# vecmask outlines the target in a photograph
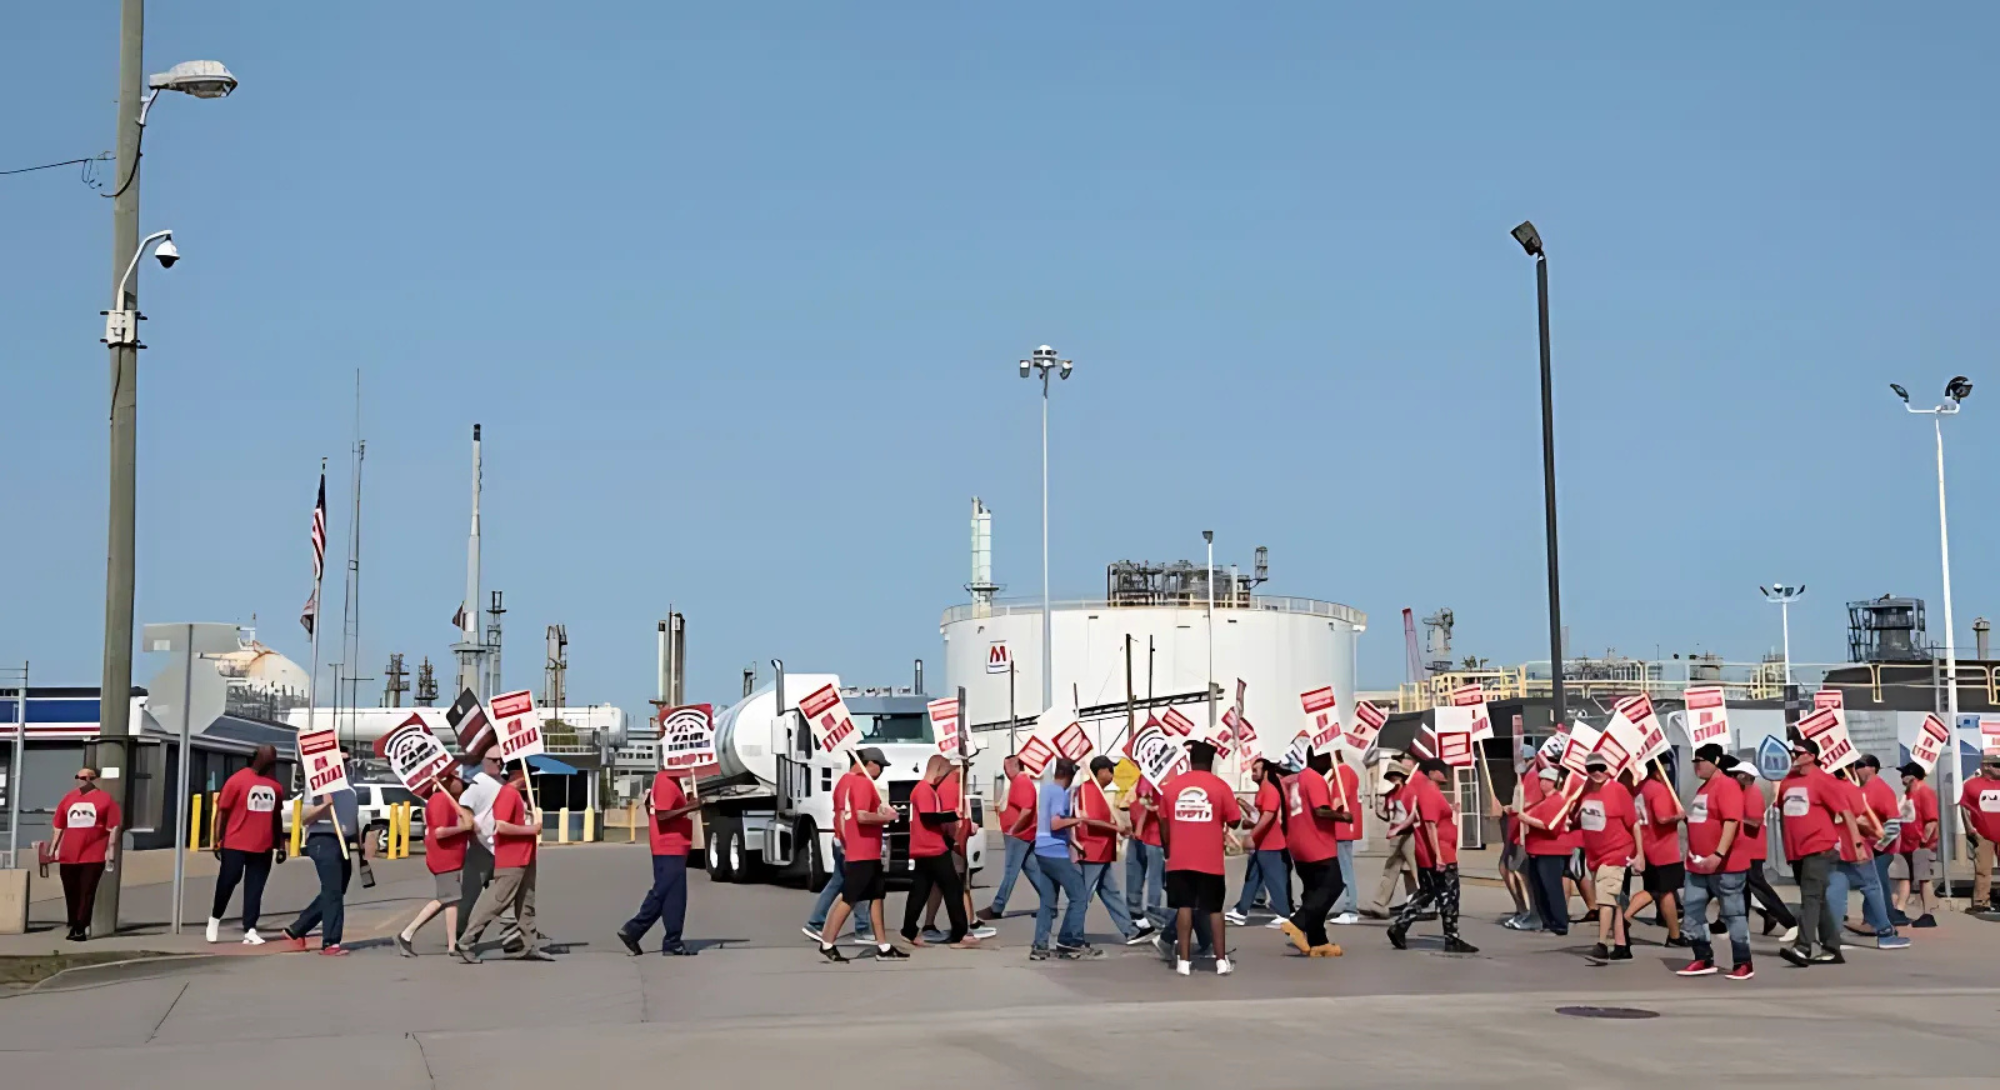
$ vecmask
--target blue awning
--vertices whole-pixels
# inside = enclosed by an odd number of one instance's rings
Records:
[[[574,775],[580,772],[577,768],[545,755],[538,755],[528,758],[529,765],[539,772],[561,775]]]

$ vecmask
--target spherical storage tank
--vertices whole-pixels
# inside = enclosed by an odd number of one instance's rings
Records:
[[[1281,753],[1305,722],[1299,694],[1326,685],[1334,686],[1344,722],[1354,703],[1356,635],[1367,627],[1365,615],[1349,606],[1314,599],[1252,595],[1244,591],[1217,603],[1214,613],[1214,679],[1221,689],[1217,715],[1234,701],[1238,679],[1246,683],[1245,714],[1258,731],[1258,745],[1272,756]],[[1180,707],[1200,724],[1208,713],[1202,696],[1209,676],[1209,619],[1205,602],[1174,601],[1139,604],[1091,600],[1052,603],[1054,705],[1068,709],[1073,688],[1077,708],[1113,704],[1126,699],[1128,636],[1132,689],[1137,697],[1189,694]],[[947,694],[962,686],[967,690],[966,720],[976,728],[1009,720],[1011,680],[1013,706],[1022,718],[1041,712],[1041,603],[1037,601],[975,602],[947,609],[941,625]],[[1091,730],[1099,753],[1116,747],[1124,721],[1115,718]],[[983,734],[986,754],[1002,755],[1009,750],[1004,735]]]

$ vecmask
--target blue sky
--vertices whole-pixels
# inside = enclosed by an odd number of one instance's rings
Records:
[[[1402,680],[1401,607],[1456,609],[1459,650],[1505,661],[1546,657],[1533,270],[1506,231],[1532,217],[1551,250],[1566,613],[1574,650],[1757,657],[1777,643],[1777,619],[1754,588],[1781,576],[1810,586],[1793,628],[1800,661],[1843,657],[1846,601],[1891,592],[1927,597],[1941,634],[1931,434],[1886,391],[1893,379],[1930,398],[1957,372],[1981,386],[1949,431],[1959,628],[2000,607],[1985,544],[2000,522],[1986,495],[2000,403],[1995,344],[1991,42],[2000,20],[1988,6],[1682,4],[1640,14],[1596,5],[1105,5],[155,4],[149,13],[148,68],[217,57],[244,81],[228,101],[164,100],[148,133],[142,224],[175,228],[185,262],[144,272],[138,619],[259,621],[263,638],[303,661],[307,512],[319,457],[329,456],[339,575],[354,368],[367,385],[363,662],[429,654],[449,683],[450,617],[462,593],[469,423],[486,427],[486,584],[508,592],[511,681],[538,686],[543,626],[568,625],[572,695],[642,709],[652,687],[654,624],[672,600],[690,617],[690,696],[728,701],[744,664],[774,657],[862,681],[902,681],[914,656],[939,664],[938,612],[963,597],[969,496],[996,511],[996,576],[1016,594],[1038,591],[1036,399],[1013,362],[1043,341],[1077,360],[1077,378],[1056,390],[1053,548],[1057,595],[1100,594],[1108,560],[1197,558],[1208,526],[1226,563],[1271,547],[1274,592],[1342,600],[1370,613],[1362,683]],[[65,170],[0,179],[0,377],[13,453],[0,468],[0,660],[32,659],[41,683],[96,684],[102,620],[108,204]],[[90,154],[113,145],[117,5],[49,4],[0,53],[24,95],[0,108],[0,169]]]

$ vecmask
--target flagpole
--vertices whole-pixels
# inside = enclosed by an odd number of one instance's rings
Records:
[[[311,663],[308,685],[308,709],[307,732],[315,730],[317,673],[320,651],[320,633],[323,628],[321,594],[323,579],[323,563],[316,565],[315,581],[312,595],[313,613]],[[323,489],[327,458],[322,457],[322,489]]]

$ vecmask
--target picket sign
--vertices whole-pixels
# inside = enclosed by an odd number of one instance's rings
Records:
[[[1469,723],[1473,742],[1483,742],[1493,737],[1486,693],[1482,686],[1475,684],[1460,687],[1452,693],[1452,705],[1457,708],[1468,708],[1473,710]]]
[[[692,771],[717,764],[717,756],[711,704],[698,704],[687,706],[662,709],[660,735],[663,769],[670,771]]]
[[[1354,710],[1355,723],[1346,730],[1345,739],[1349,748],[1358,754],[1365,754],[1374,744],[1387,718],[1387,714],[1371,702],[1363,700],[1357,703]]]
[[[344,755],[340,751],[337,732],[331,729],[299,733],[298,748],[301,766],[306,778],[306,796],[323,795],[351,788],[346,772]],[[327,817],[333,825],[343,859],[349,858],[346,831],[340,825],[337,810],[329,806]]]
[[[1839,709],[1830,706],[1821,708],[1799,722],[1797,728],[1802,737],[1815,742],[1820,750],[1819,763],[1824,770],[1831,772],[1853,763],[1861,757],[1859,751],[1853,746]]]
[[[1058,755],[1053,745],[1038,736],[1031,736],[1015,755],[1031,776],[1040,777],[1043,771]]]
[[[808,723],[815,744],[821,752],[832,753],[843,747],[851,747],[859,735],[851,716],[835,685],[828,683],[799,701],[797,707]]]
[[[1559,762],[1561,767],[1581,776],[1587,773],[1586,761],[1590,754],[1595,751],[1603,735],[1601,731],[1579,721],[1571,726]]]
[[[948,757],[960,756],[960,742],[959,738],[961,714],[957,697],[947,697],[927,703],[927,712],[933,727],[934,736],[939,752]]]
[[[1928,773],[1934,769],[1936,763],[1950,739],[1950,733],[1941,719],[1936,714],[1930,714],[1924,719],[1919,737],[1910,745],[1911,759],[1925,768]]]
[[[1724,688],[1719,687],[1701,687],[1684,690],[1687,725],[1692,745],[1697,748],[1712,742],[1728,748],[1730,736]]]
[[[1292,740],[1282,758],[1282,763],[1291,768],[1304,768],[1311,752],[1311,735],[1305,731],[1300,731]]]
[[[1053,741],[1054,748],[1059,755],[1079,765],[1094,747],[1087,733],[1078,721],[1072,721],[1056,735]]]
[[[1310,745],[1314,751],[1325,749],[1339,739],[1341,732],[1338,716],[1336,695],[1331,685],[1301,693],[1302,706],[1309,721]]]
[[[437,779],[452,766],[452,758],[429,728],[421,714],[413,714],[374,744],[377,754],[384,758],[400,782],[419,798],[428,798],[437,785]]]
[[[1149,725],[1140,730],[1133,740],[1132,757],[1139,770],[1140,777],[1157,791],[1172,777],[1190,766],[1187,753],[1180,739],[1160,725]]]
[[[1193,732],[1196,724],[1176,708],[1168,708],[1163,714],[1160,721],[1163,726],[1183,737],[1189,737]]]

